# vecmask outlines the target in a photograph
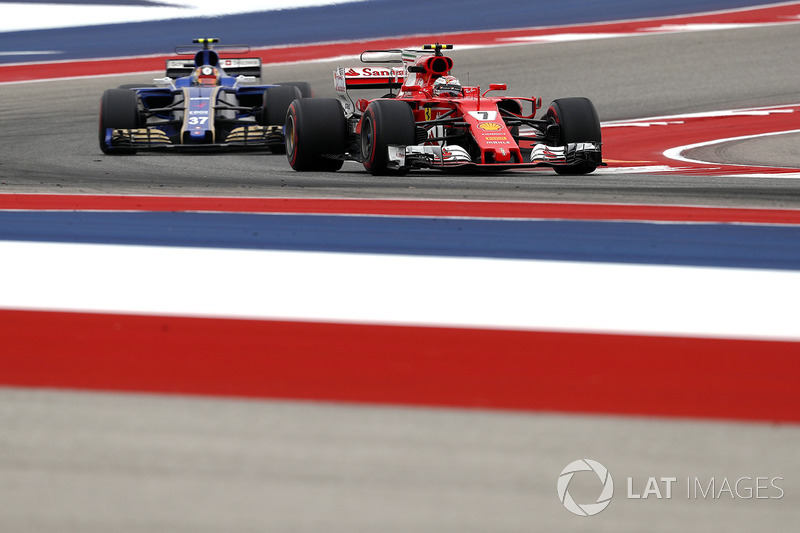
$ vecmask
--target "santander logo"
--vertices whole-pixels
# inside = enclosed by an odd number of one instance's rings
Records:
[[[402,69],[393,69],[364,67],[362,68],[350,68],[345,72],[345,76],[352,77],[402,77],[403,73]]]

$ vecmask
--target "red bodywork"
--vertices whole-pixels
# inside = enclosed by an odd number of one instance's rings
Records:
[[[409,69],[407,77],[402,69],[364,67],[359,69],[351,68],[345,71],[345,81],[348,88],[360,89],[383,88],[400,85],[395,98],[410,102],[415,120],[420,123],[435,120],[451,112],[450,117],[462,117],[473,133],[473,137],[481,153],[480,164],[495,163],[515,164],[524,162],[520,147],[498,111],[498,103],[509,98],[487,97],[485,93],[506,89],[506,84],[491,84],[489,89],[482,94],[480,88],[475,86],[464,86],[460,97],[446,97],[434,96],[434,81],[441,76],[449,75],[453,65],[452,58],[441,55],[417,57]],[[529,101],[532,105],[531,115],[518,115],[522,119],[532,119],[541,106],[541,98],[513,98],[516,102]],[[356,102],[356,108],[363,113],[370,101],[362,98]],[[361,132],[361,121],[356,125],[356,134]]]
[[[491,84],[485,92],[475,86],[462,86],[455,80],[460,91],[451,95],[436,94],[436,80],[449,77],[454,63],[452,58],[442,55],[441,51],[452,45],[425,45],[421,50],[388,50],[363,52],[360,59],[365,63],[402,63],[403,66],[372,66],[341,68],[334,72],[335,88],[349,125],[349,134],[361,138],[365,120],[372,120],[364,111],[381,100],[403,101],[410,106],[415,124],[415,139],[388,143],[391,150],[406,149],[405,154],[392,153],[390,163],[405,168],[420,167],[436,168],[466,166],[500,170],[511,167],[552,166],[560,173],[586,173],[601,165],[599,120],[593,107],[587,99],[567,99],[554,101],[543,117],[535,119],[536,112],[542,108],[540,98],[526,97],[486,96],[490,92],[506,90],[506,84]],[[388,90],[381,98],[352,100],[347,90],[361,89]],[[561,119],[557,101],[569,107],[569,136]],[[368,158],[356,150],[347,152],[344,157],[370,164],[375,152]],[[398,128],[403,128],[408,121],[397,115]],[[583,116],[589,116],[588,128]],[[367,138],[373,133],[367,130]]]

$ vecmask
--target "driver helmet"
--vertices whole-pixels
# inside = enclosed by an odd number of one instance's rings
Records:
[[[211,66],[205,65],[196,68],[192,76],[192,81],[193,85],[208,86],[216,86],[220,84],[220,76],[219,69]]]
[[[453,76],[446,75],[438,78],[434,81],[433,88],[433,92],[435,96],[447,96],[456,97],[461,95],[462,87],[460,81]]]

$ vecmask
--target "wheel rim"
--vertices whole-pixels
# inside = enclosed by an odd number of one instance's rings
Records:
[[[362,155],[370,161],[372,158],[372,153],[374,130],[371,119],[368,116],[362,125],[361,136],[361,143]]]
[[[287,153],[292,159],[295,152],[295,130],[293,117],[291,114],[287,118],[284,128],[285,144]]]

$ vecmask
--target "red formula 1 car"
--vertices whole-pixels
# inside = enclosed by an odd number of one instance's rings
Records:
[[[340,169],[345,160],[359,161],[373,175],[404,173],[413,168],[455,169],[461,171],[472,169],[493,171],[550,165],[558,174],[588,174],[602,164],[600,123],[592,102],[585,98],[566,98],[554,100],[540,119],[533,118],[541,106],[541,98],[486,96],[490,92],[506,90],[506,84],[491,84],[483,94],[479,87],[462,86],[451,74],[453,59],[441,53],[453,46],[437,44],[411,50],[368,51],[361,54],[362,63],[395,63],[399,66],[338,68],[334,73],[336,98],[296,99],[289,107],[284,128],[287,156],[292,168],[298,171],[322,170],[333,171]],[[390,92],[381,98],[352,100],[349,91],[356,89],[378,89]],[[533,110],[526,114],[524,108]]]

